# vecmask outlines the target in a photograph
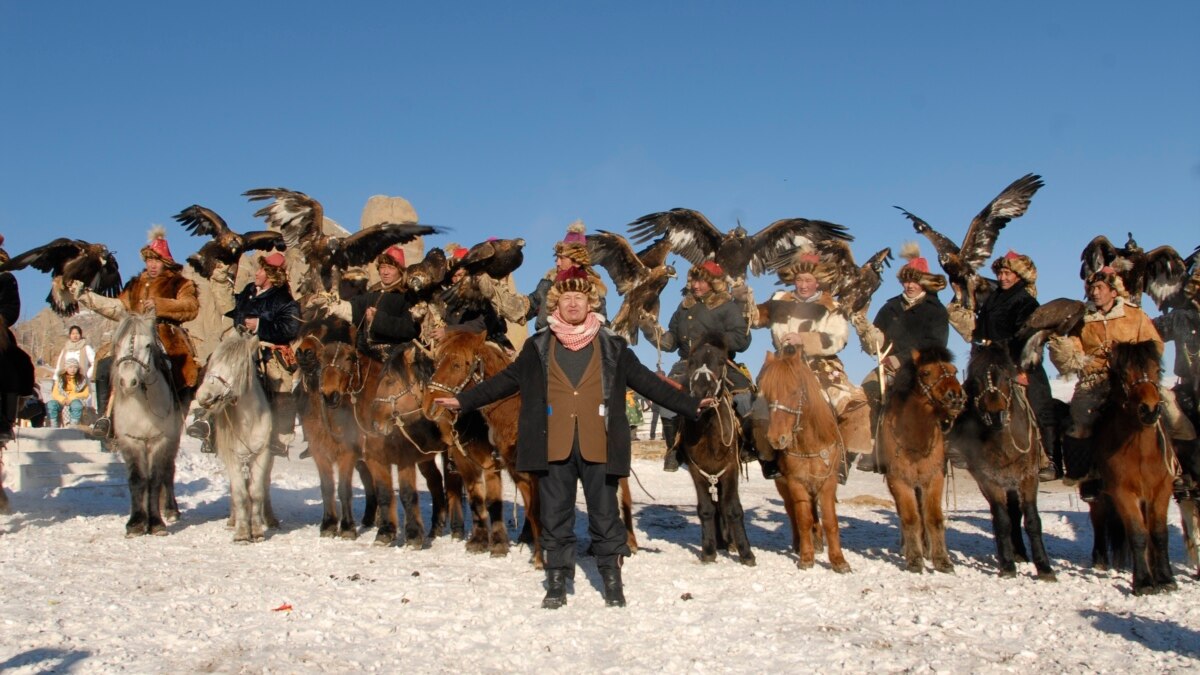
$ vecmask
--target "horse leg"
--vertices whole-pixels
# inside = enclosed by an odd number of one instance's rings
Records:
[[[481,553],[488,549],[489,541],[488,521],[489,507],[486,481],[474,461],[461,454],[455,461],[464,482],[471,511],[472,529],[466,540],[465,547],[469,553]]]
[[[1022,534],[1023,509],[1020,494],[1015,490],[1011,490],[1006,493],[1006,498],[1010,528],[1010,534],[1014,560],[1022,563],[1029,562],[1029,557]]]
[[[813,533],[815,524],[813,515],[815,511],[811,496],[805,486],[799,480],[789,480],[788,482],[795,513],[797,518],[795,528],[799,538],[798,559],[796,564],[799,569],[808,569],[813,567],[815,563],[815,550]]]
[[[525,522],[523,527],[527,527],[530,535],[532,547],[531,561],[537,570],[543,569],[543,560],[541,543],[542,537],[540,502],[540,495],[538,489],[537,477],[531,474],[518,473],[516,476],[517,486],[522,496],[525,507]]]
[[[1200,576],[1200,511],[1195,500],[1186,500],[1179,503],[1184,541],[1184,545],[1187,562],[1191,567],[1197,570],[1197,575]]]
[[[428,461],[420,461],[417,466],[425,480],[431,499],[431,522],[428,535],[430,539],[435,539],[443,534],[447,526],[448,514],[447,497],[443,477],[441,472],[431,457]]]
[[[336,537],[338,532],[338,519],[335,501],[334,466],[326,447],[317,447],[316,439],[310,436],[309,445],[310,453],[318,472],[322,502],[322,518],[319,529],[319,537],[328,538]],[[338,475],[338,488],[342,483],[342,476]]]
[[[836,510],[836,493],[839,485],[836,474],[827,478],[819,494],[820,502],[820,521],[829,549],[829,560],[833,571],[843,574],[851,572],[851,568],[845,558],[840,545],[840,533]]]
[[[424,530],[419,505],[419,499],[416,487],[416,468],[412,463],[406,466],[398,467],[399,499],[405,510],[405,544],[410,548],[421,549],[424,545]]]
[[[729,536],[730,542],[736,549],[741,563],[748,566],[756,566],[756,560],[749,543],[745,528],[745,512],[740,500],[738,485],[739,477],[736,471],[728,473],[722,478],[723,484],[720,490],[722,517],[727,526],[726,532]]]
[[[126,537],[133,537],[147,534],[147,498],[149,487],[149,477],[145,467],[132,456],[135,453],[126,453],[126,457],[131,505],[131,513],[126,525]]]
[[[791,494],[790,480],[786,480],[786,475],[784,480],[776,480],[775,485],[784,503],[785,510],[791,527],[792,540],[791,547],[792,552],[798,556],[800,551],[800,540],[799,527],[797,519],[796,503]]]
[[[812,532],[814,552],[819,553],[824,552],[825,544],[823,532],[820,526],[821,521],[819,503],[816,499],[810,500],[812,511],[812,519],[813,525]]]
[[[1004,490],[993,484],[979,485],[989,505],[992,518],[993,530],[993,536],[996,547],[997,562],[999,569],[999,575],[1006,578],[1016,576],[1013,541],[1013,523],[1008,503],[1008,497]],[[1017,536],[1021,536],[1018,529]]]
[[[273,457],[268,449],[264,448],[254,459],[250,468],[248,518],[249,522],[250,542],[260,542],[264,540],[267,527],[265,515],[265,501],[269,492],[271,471],[273,466]]]
[[[487,515],[489,523],[489,538],[485,548],[490,550],[492,557],[502,557],[507,555],[509,547],[509,535],[505,526],[503,514],[504,506],[502,491],[503,485],[501,475],[496,469],[483,469],[483,478],[485,485]]]
[[[166,463],[163,487],[160,493],[160,513],[163,520],[170,523],[178,522],[181,515],[176,499],[175,490],[175,476],[176,470],[174,453],[170,458]]]
[[[698,504],[697,510],[701,526],[701,563],[711,563],[716,561],[717,541],[716,523],[717,511],[716,505],[709,492],[708,480],[693,474],[693,480],[697,495]]]
[[[364,460],[356,458],[354,464],[355,469],[359,475],[364,490],[365,498],[364,510],[361,523],[364,528],[375,527],[378,509],[378,499],[375,489],[375,483],[369,468]],[[347,496],[345,503],[350,505],[351,497]]]
[[[463,476],[458,470],[445,472],[444,479],[447,501],[450,534],[453,541],[460,541],[464,539],[465,526],[464,501],[464,485]],[[448,447],[442,454],[442,458],[448,458],[451,451]]]
[[[1020,506],[1023,512],[1024,529],[1029,541],[1031,555],[1039,580],[1050,582],[1058,581],[1056,575],[1051,567],[1049,558],[1044,545],[1041,520],[1037,505],[1037,491],[1038,483],[1036,476],[1023,482],[1021,488]]]
[[[1169,560],[1168,541],[1168,522],[1171,498],[1169,479],[1153,496],[1153,500],[1147,500],[1147,521],[1149,525],[1149,557],[1148,561],[1157,592],[1166,592],[1175,591],[1178,587],[1174,579]]]
[[[1132,591],[1135,595],[1149,594],[1156,592],[1156,585],[1150,570],[1148,559],[1149,534],[1144,523],[1144,517],[1136,497],[1127,490],[1120,490],[1113,495],[1113,505],[1124,526],[1126,538],[1131,549],[1133,570]]]
[[[378,527],[374,543],[378,545],[387,546],[392,544],[396,539],[398,527],[398,514],[392,482],[391,465],[373,457],[374,453],[369,453],[365,461],[370,474],[376,498]]]
[[[924,530],[928,533],[931,559],[935,570],[944,573],[953,573],[953,565],[949,557],[946,543],[945,528],[945,521],[941,503],[943,494],[945,475],[937,472],[932,478],[928,489],[923,495]]]
[[[234,531],[233,539],[234,543],[246,543],[250,541],[250,499],[248,485],[248,479],[243,475],[242,466],[231,453],[222,452],[230,488],[230,517]]]
[[[915,492],[911,485],[901,481],[890,473],[887,476],[887,483],[897,507],[897,511],[901,529],[901,552],[905,562],[906,571],[917,573],[924,573],[924,556],[922,545],[920,514]]]
[[[337,495],[337,509],[334,508],[332,485],[329,488],[331,492],[322,524],[321,536],[326,537],[339,536],[344,539],[357,539],[358,533],[353,512],[353,476],[357,462],[353,452],[347,448],[341,447],[335,449],[336,455],[333,462],[326,460],[330,467],[330,473],[336,467]],[[324,501],[326,486],[323,479],[322,485],[323,499]],[[334,478],[331,474],[328,480],[332,483]],[[373,494],[368,489],[368,496],[373,498]],[[315,460],[318,454],[312,453]],[[328,534],[325,530],[328,522]]]
[[[621,492],[620,499],[620,506],[622,519],[627,533],[627,546],[632,554],[637,552],[638,546],[637,538],[634,528],[634,522],[632,512],[632,501],[631,490],[629,486],[629,479],[626,477],[622,477],[619,482]]]
[[[1100,571],[1107,571],[1110,567],[1108,532],[1107,520],[1111,515],[1107,506],[1107,496],[1102,495],[1097,499],[1089,504],[1089,519],[1091,523],[1093,532],[1092,565],[1093,569]]]

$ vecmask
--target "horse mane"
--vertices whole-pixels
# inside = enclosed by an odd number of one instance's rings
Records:
[[[1113,345],[1109,364],[1110,374],[1118,377],[1123,373],[1132,371],[1139,372],[1148,372],[1152,366],[1157,365],[1161,368],[1161,357],[1158,350],[1158,345],[1153,341],[1148,340],[1143,342],[1131,343],[1118,343]]]
[[[500,371],[509,364],[508,358],[500,348],[492,343],[486,341],[486,334],[482,332],[447,330],[443,341],[438,345],[436,354],[438,362],[447,356],[457,356],[469,361],[477,355],[481,357],[483,361],[485,372],[490,375]]]
[[[918,383],[916,361],[920,361],[924,363],[937,362],[953,363],[954,358],[952,353],[947,348],[935,345],[919,349],[917,358],[905,361],[897,372],[893,381],[888,389],[889,395],[899,401],[903,401],[916,391]]]
[[[718,348],[723,354],[727,354],[729,350],[727,341],[723,334],[719,332],[706,332],[700,339],[700,340],[691,347],[691,352],[694,353],[704,346],[712,346]]]
[[[994,368],[1001,372],[1015,372],[1016,365],[1013,361],[1007,347],[993,342],[986,344],[974,344],[969,357],[966,372],[966,385],[971,388],[971,395],[978,393],[987,379],[988,373]]]
[[[343,342],[349,344],[354,344],[354,331],[351,323],[332,314],[318,319],[307,321],[301,325],[298,336],[302,337],[314,334],[321,342]]]
[[[838,432],[838,422],[830,405],[828,405],[816,375],[808,365],[801,351],[792,345],[787,345],[777,353],[776,358],[761,371],[759,384],[762,395],[768,398],[779,398],[772,394],[778,391],[786,391],[795,386],[803,387],[805,423],[803,427],[806,447],[827,443],[835,438]]]
[[[218,372],[228,372],[230,376],[230,382],[242,391],[246,390],[257,375],[255,360],[256,353],[259,347],[255,338],[238,331],[234,331],[219,342],[209,361],[209,369]]]
[[[129,312],[125,314],[118,324],[113,334],[112,344],[115,346],[130,338],[140,330],[148,332],[151,332],[153,325],[153,317],[150,315],[144,315]]]

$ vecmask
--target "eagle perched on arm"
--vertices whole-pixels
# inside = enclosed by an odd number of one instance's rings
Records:
[[[665,236],[671,250],[697,266],[708,260],[715,260],[736,283],[744,282],[748,268],[756,275],[775,270],[788,259],[789,253],[803,246],[811,246],[819,241],[832,238],[853,240],[844,226],[824,221],[795,218],[777,220],[754,235],[748,235],[746,230],[739,225],[724,235],[700,212],[689,209],[677,208],[664,212],[652,213],[639,218],[628,226],[632,241],[639,244]]]
[[[637,344],[640,324],[643,319],[648,317],[657,322],[660,308],[660,296],[667,283],[677,275],[674,267],[666,264],[669,244],[665,236],[635,254],[629,242],[621,235],[600,229],[598,234],[586,236],[586,246],[592,263],[605,268],[616,285],[618,293],[625,299],[610,326],[613,331],[627,338],[631,344]]]
[[[1085,280],[1092,274],[1107,266],[1112,267],[1121,279],[1129,302],[1140,307],[1143,293],[1149,294],[1160,310],[1186,307],[1188,300],[1184,287],[1195,264],[1196,253],[1191,254],[1186,262],[1172,246],[1160,246],[1148,252],[1144,251],[1129,232],[1125,247],[1117,247],[1103,235],[1095,237],[1084,249],[1081,255],[1080,279]]]
[[[58,238],[42,246],[30,250],[13,257],[5,264],[0,266],[0,271],[20,270],[30,266],[42,272],[49,272],[52,276],[52,285],[47,300],[54,312],[65,317],[75,315],[79,309],[76,299],[68,289],[74,281],[79,281],[92,291],[108,297],[116,297],[123,288],[117,261],[104,244],[94,244],[78,239]]]
[[[345,238],[327,235],[324,231],[324,212],[321,203],[303,193],[281,188],[262,188],[249,190],[243,193],[251,201],[269,201],[255,213],[255,217],[263,217],[271,228],[281,233],[289,246],[298,246],[309,268],[298,289],[300,295],[337,289],[341,271],[348,267],[366,264],[392,245],[407,243],[420,236],[443,232],[443,228],[413,223],[386,223],[369,226]]]
[[[202,246],[199,251],[186,259],[195,271],[207,279],[211,278],[218,262],[230,267],[231,277],[236,277],[236,267],[242,255],[251,250],[283,249],[285,245],[281,233],[269,230],[249,232],[243,235],[232,231],[221,217],[213,211],[200,205],[192,205],[172,217],[195,236],[209,236],[213,239]]]
[[[960,247],[950,239],[930,227],[924,220],[900,207],[896,206],[913,224],[915,230],[928,238],[936,249],[939,262],[954,290],[955,300],[969,310],[977,306],[977,294],[982,295],[990,290],[993,283],[979,276],[977,271],[991,256],[1000,231],[1013,219],[1024,215],[1034,194],[1045,184],[1037,174],[1027,174],[1009,185],[974,217]]]
[[[837,310],[847,318],[858,312],[865,312],[869,306],[872,296],[882,283],[882,271],[893,258],[890,247],[878,251],[861,266],[856,264],[848,242],[838,239],[830,239],[817,243],[816,248],[817,252],[830,271],[830,278],[818,280],[827,286],[828,292],[839,301]]]

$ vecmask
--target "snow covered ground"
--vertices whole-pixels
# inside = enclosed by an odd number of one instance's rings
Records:
[[[1172,525],[1172,555],[1181,589],[1170,595],[1137,598],[1130,595],[1128,574],[1088,569],[1091,534],[1085,507],[1058,484],[1046,486],[1040,498],[1048,548],[1060,581],[1040,583],[1026,564],[1014,580],[995,576],[989,516],[971,479],[960,473],[948,540],[957,571],[953,575],[905,573],[900,567],[896,518],[881,478],[855,471],[840,494],[839,520],[852,575],[835,575],[820,555],[816,569],[797,570],[782,504],[773,486],[754,475],[743,487],[749,534],[759,561],[752,569],[725,555],[709,566],[698,563],[694,491],[686,473],[664,474],[655,460],[634,462],[646,492],[634,487],[637,528],[642,548],[624,567],[628,608],[604,608],[593,560],[583,557],[565,609],[541,611],[542,575],[531,568],[526,548],[501,559],[466,554],[462,543],[439,537],[422,550],[373,546],[373,531],[353,541],[319,539],[320,497],[310,461],[277,463],[272,496],[283,525],[259,545],[234,545],[226,528],[227,486],[216,461],[186,438],[176,483],[184,516],[167,537],[123,538],[128,499],[121,488],[15,493],[12,515],[0,516],[0,580],[5,598],[0,611],[0,670],[16,672],[398,672],[631,672],[960,671],[958,672],[1200,671],[1200,586],[1184,566],[1178,523]],[[587,525],[581,516],[577,524],[583,549]]]

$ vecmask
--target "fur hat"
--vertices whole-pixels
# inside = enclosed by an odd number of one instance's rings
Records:
[[[1121,297],[1125,299],[1129,298],[1128,294],[1121,278],[1116,269],[1110,266],[1104,266],[1099,270],[1089,275],[1085,284],[1085,290],[1096,283],[1105,283]]]
[[[920,255],[919,245],[914,242],[906,242],[901,248],[901,256],[909,261],[899,269],[897,276],[902,283],[909,282],[916,282],[927,292],[937,292],[946,288],[947,282],[944,275],[930,273],[928,260]]]
[[[586,245],[585,226],[582,220],[576,220],[568,226],[566,235],[563,240],[555,244],[554,250],[556,257],[565,257],[582,266],[591,266],[590,257]]]
[[[148,243],[140,251],[143,260],[154,258],[162,261],[167,268],[178,270],[182,266],[176,262],[171,253],[165,235],[165,228],[160,225],[154,225],[148,233]]]
[[[398,245],[392,245],[379,255],[375,261],[377,266],[386,265],[390,265],[402,270],[406,267],[404,249]]]
[[[815,251],[809,248],[802,248],[797,251],[789,265],[780,268],[777,273],[780,281],[785,284],[793,284],[797,275],[802,274],[812,274],[821,286],[826,286],[833,276],[833,271],[830,265],[824,261]]]
[[[79,368],[80,364],[78,357],[68,357],[64,363],[64,368],[69,367],[73,365]]]
[[[589,267],[572,267],[557,273],[553,284],[547,293],[546,304],[548,310],[552,312],[557,309],[558,301],[562,293],[569,292],[578,292],[586,294],[589,298],[590,305],[593,310],[599,308],[602,285]]]
[[[725,291],[727,287],[726,276],[722,267],[716,261],[710,260],[698,265],[693,266],[688,273],[688,282],[699,279],[708,282],[712,290],[716,292],[721,292]]]
[[[1010,249],[1004,256],[997,259],[993,262],[991,268],[994,274],[998,274],[1003,269],[1008,269],[1026,284],[1026,289],[1032,297],[1037,297],[1036,281],[1038,276],[1036,266],[1028,256],[1016,253]]]
[[[259,256],[258,261],[259,266],[265,273],[272,286],[281,287],[288,283],[286,264],[286,259],[284,255],[278,251],[273,251],[271,253]]]
[[[443,248],[451,265],[457,264],[469,254],[469,249],[456,243],[447,243]]]

